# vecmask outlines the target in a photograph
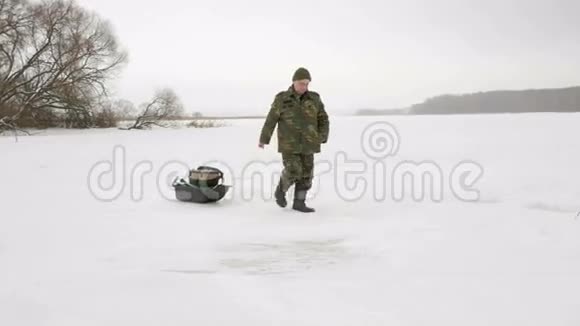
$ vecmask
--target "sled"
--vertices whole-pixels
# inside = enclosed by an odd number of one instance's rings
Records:
[[[180,178],[174,179],[172,185],[175,190],[176,199],[183,202],[206,203],[211,203],[216,202],[224,198],[231,186],[223,185],[223,172],[216,168],[207,166],[201,166],[196,169],[190,170],[188,179]]]

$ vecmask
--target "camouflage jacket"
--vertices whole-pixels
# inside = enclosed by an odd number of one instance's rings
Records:
[[[262,129],[260,137],[260,143],[269,144],[275,127],[277,126],[278,152],[283,153],[293,153],[310,154],[320,152],[320,143],[327,143],[329,132],[329,119],[319,95],[316,92],[308,91],[301,96],[296,93],[291,85],[288,90],[281,92],[276,95]]]

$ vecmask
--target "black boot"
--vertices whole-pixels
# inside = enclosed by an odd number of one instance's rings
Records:
[[[305,213],[310,213],[315,212],[315,209],[306,206],[305,201],[307,193],[307,190],[300,188],[302,187],[296,186],[295,189],[294,200],[292,209]]]
[[[286,194],[282,191],[281,186],[281,182],[277,187],[274,194],[277,205],[283,208],[287,206]]]

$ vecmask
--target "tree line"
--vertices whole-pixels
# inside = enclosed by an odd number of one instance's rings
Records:
[[[411,106],[409,110],[409,114],[466,114],[489,113],[515,113],[538,112],[580,112],[580,87],[568,87],[570,88],[550,89],[538,89],[515,91],[496,91],[459,95],[444,95],[431,98],[422,103]]]
[[[543,112],[580,112],[580,87],[567,87],[569,88],[551,89],[509,90],[504,90],[455,95],[447,94],[429,98],[421,103],[400,109],[361,109],[356,111],[356,115],[408,115],[431,114],[474,114],[497,113],[520,113]]]

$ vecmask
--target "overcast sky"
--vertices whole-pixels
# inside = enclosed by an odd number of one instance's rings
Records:
[[[76,0],[82,5],[93,10],[112,23],[121,42],[129,52],[130,62],[117,81],[116,95],[139,103],[151,96],[156,88],[173,87],[182,99],[188,111],[201,111],[205,114],[233,114],[264,113],[269,107],[274,95],[290,85],[293,71],[300,66],[308,67],[313,77],[311,89],[320,92],[329,111],[338,113],[361,108],[391,108],[404,107],[441,93],[460,93],[502,89],[550,88],[580,84],[580,1],[576,0],[488,0],[484,1],[420,0],[391,1],[385,0],[330,1],[216,0],[166,0],[160,1]]]

